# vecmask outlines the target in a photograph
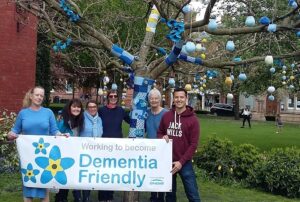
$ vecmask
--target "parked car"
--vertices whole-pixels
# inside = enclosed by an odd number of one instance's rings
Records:
[[[215,105],[214,103],[210,109],[210,113],[213,114],[217,115],[218,116],[234,116],[234,109],[233,105],[222,103],[215,103]]]

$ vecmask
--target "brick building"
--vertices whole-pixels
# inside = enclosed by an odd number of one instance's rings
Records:
[[[33,16],[23,10],[10,1],[6,0],[1,0],[0,3],[0,73],[0,110],[6,109],[10,111],[18,112],[22,106],[22,101],[26,91],[30,88],[34,86],[35,82],[36,57],[37,25],[37,19]]]

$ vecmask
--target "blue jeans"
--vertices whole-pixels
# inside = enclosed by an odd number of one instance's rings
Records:
[[[90,190],[73,190],[73,192],[74,202],[87,202],[91,200],[89,200],[90,196]]]
[[[176,184],[176,180],[177,174],[179,174],[183,183],[185,192],[189,202],[201,202],[200,197],[196,180],[195,171],[194,173],[193,167],[191,161],[187,161],[182,167],[180,171],[177,173],[173,175],[172,188],[172,192],[167,192],[166,195],[166,202],[176,202],[176,191],[177,187]]]

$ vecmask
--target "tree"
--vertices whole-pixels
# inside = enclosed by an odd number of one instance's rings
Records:
[[[87,50],[94,56],[96,67],[100,69],[107,68],[115,68],[122,69],[126,66],[130,66],[135,75],[136,80],[140,79],[146,83],[151,84],[153,79],[157,79],[171,71],[185,73],[181,75],[192,75],[198,72],[204,72],[209,68],[218,69],[223,75],[242,70],[249,73],[254,79],[264,66],[262,63],[267,55],[272,55],[274,59],[285,59],[292,58],[296,61],[300,54],[298,41],[295,36],[295,32],[299,35],[300,21],[298,17],[299,6],[297,1],[289,1],[290,6],[282,1],[248,1],[240,0],[226,1],[208,0],[202,1],[204,10],[204,18],[198,21],[194,20],[195,12],[191,12],[187,6],[192,0],[146,0],[142,2],[138,0],[123,1],[119,0],[113,1],[103,1],[99,0],[89,1],[82,1],[77,4],[71,0],[60,0],[26,1],[16,0],[23,8],[28,10],[47,23],[47,30],[49,26],[52,36],[62,41],[56,48],[60,49],[69,39],[73,50],[83,49]],[[205,58],[202,54],[202,60],[196,52],[189,59],[181,53],[183,44],[189,41],[197,41],[192,33],[200,33],[204,31],[212,36],[214,41],[204,44],[210,52]],[[152,12],[151,17],[158,15],[162,18],[157,26],[154,20],[150,21],[145,32],[145,22],[143,17],[134,15],[134,13],[145,14],[147,10]],[[256,21],[263,16],[268,16],[272,19],[264,18],[264,24],[257,23],[253,25],[245,26],[244,22],[247,15],[256,17]],[[215,29],[209,26],[210,19],[217,14],[221,17],[223,26]],[[135,104],[134,109],[138,108],[145,109],[147,101],[139,99],[135,100],[136,96],[134,98]],[[237,91],[256,89],[251,85],[246,85],[241,83]],[[133,137],[142,135],[144,130],[132,127],[134,132],[130,133]],[[224,50],[228,40],[235,44],[235,50]],[[156,51],[169,52],[166,56],[155,57]],[[169,41],[161,37],[169,32]],[[232,60],[238,56],[244,60]],[[167,28],[166,24],[171,26],[171,33]],[[84,68],[79,63],[74,67]],[[183,20],[185,22],[184,27],[179,23]],[[199,38],[203,44],[203,38]],[[140,119],[144,119],[142,113]]]
[[[41,86],[45,89],[45,105],[49,107],[50,101],[50,92],[51,88],[50,71],[50,53],[49,48],[44,44],[48,44],[50,43],[48,39],[44,34],[40,33],[38,35],[37,60],[36,69],[36,85]]]

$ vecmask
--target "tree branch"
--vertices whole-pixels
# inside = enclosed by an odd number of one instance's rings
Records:
[[[258,56],[249,59],[243,60],[239,62],[235,62],[231,61],[227,62],[220,62],[212,61],[214,62],[203,61],[203,66],[211,68],[222,68],[226,66],[231,66],[233,67],[241,65],[253,63],[260,62],[264,61],[266,56]],[[294,52],[280,55],[276,55],[272,57],[275,59],[280,59],[289,58],[297,56],[300,56],[300,51],[296,51]]]
[[[215,31],[209,31],[207,27],[207,26],[202,27],[198,28],[194,28],[193,27],[192,32],[200,32],[204,31],[210,34],[215,35],[242,35],[246,34],[264,32],[268,32],[267,30],[267,26],[263,25],[259,25],[259,26],[252,27],[248,27],[230,28],[222,28],[218,29]],[[281,31],[285,31],[289,30],[293,31],[297,30],[297,25],[299,25],[295,23],[290,26],[287,26],[277,25],[277,31],[275,32]]]
[[[192,28],[200,27],[204,25],[208,24],[209,20],[212,10],[215,5],[215,3],[218,1],[216,0],[211,0],[207,6],[206,9],[203,20],[198,21],[191,23],[193,24],[189,23],[185,24],[185,29],[190,29],[191,27],[192,26]]]

